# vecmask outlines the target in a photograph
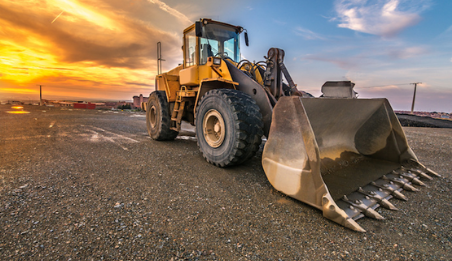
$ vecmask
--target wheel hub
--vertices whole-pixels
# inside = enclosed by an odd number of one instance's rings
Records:
[[[150,119],[150,123],[152,128],[154,128],[156,124],[156,110],[155,106],[152,106],[150,109],[150,115],[149,113]]]
[[[211,147],[215,148],[219,147],[223,143],[225,136],[225,125],[224,120],[220,113],[216,110],[212,109],[207,112],[204,117],[203,122],[203,128],[204,136],[206,141]]]

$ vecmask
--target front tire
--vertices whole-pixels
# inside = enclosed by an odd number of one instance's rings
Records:
[[[210,163],[217,166],[225,167],[242,163],[255,155],[258,150],[262,140],[263,130],[263,126],[262,117],[254,100],[248,95],[240,91],[228,89],[217,89],[208,92],[203,96],[196,111],[196,130],[199,150],[203,153],[203,157]]]
[[[171,120],[170,115],[171,115],[169,105],[167,101],[165,91],[155,91],[150,94],[147,104],[146,117],[146,123],[148,132],[152,139],[160,141],[169,140],[173,140],[178,136],[178,132],[170,129]]]

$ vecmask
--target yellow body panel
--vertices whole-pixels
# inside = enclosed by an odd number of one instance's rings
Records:
[[[156,80],[155,87],[156,90],[165,91],[169,102],[172,102],[176,100],[176,95],[180,88],[179,73],[183,67],[182,65],[179,66],[165,73],[156,76]]]
[[[157,75],[155,81],[155,89],[159,91],[167,91],[166,88],[166,79],[164,78],[164,74],[159,74],[161,75]]]
[[[175,75],[168,75],[167,73],[163,73],[163,74],[157,76],[156,80],[157,90],[162,90],[166,92],[167,98],[169,102],[172,102],[176,100],[176,95],[180,88],[179,80],[179,76]]]
[[[264,85],[263,78],[262,80],[261,74],[258,69],[259,65],[257,65],[254,69],[255,71],[256,79],[259,84]]]
[[[201,82],[206,80],[213,79],[221,78],[225,80],[232,81],[232,78],[227,67],[226,63],[222,60],[220,65],[213,65],[213,57],[209,57],[208,61],[205,65],[193,66],[180,70],[179,74],[180,84],[181,86],[185,85],[186,86],[199,86]]]
[[[198,66],[191,66],[191,67],[181,70],[179,73],[180,84],[182,85],[189,86],[198,86],[199,84],[198,71]]]
[[[211,67],[206,65],[204,65],[198,66],[199,70],[199,80],[201,81],[203,80],[212,78],[212,75],[213,71]],[[215,75],[215,77],[220,77],[217,75]]]
[[[169,75],[173,75],[178,76],[180,71],[183,69],[183,65],[180,65],[171,70],[166,73]]]

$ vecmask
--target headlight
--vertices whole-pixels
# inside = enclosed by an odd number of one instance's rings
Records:
[[[221,65],[221,58],[214,58],[213,60],[213,64],[216,65]]]

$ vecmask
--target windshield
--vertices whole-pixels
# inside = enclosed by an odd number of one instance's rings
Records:
[[[240,57],[239,34],[235,28],[219,24],[209,23],[203,27],[203,34],[200,38],[199,46],[200,50],[200,64],[206,64],[208,56],[215,56],[225,58],[229,58],[236,62],[240,62]]]

